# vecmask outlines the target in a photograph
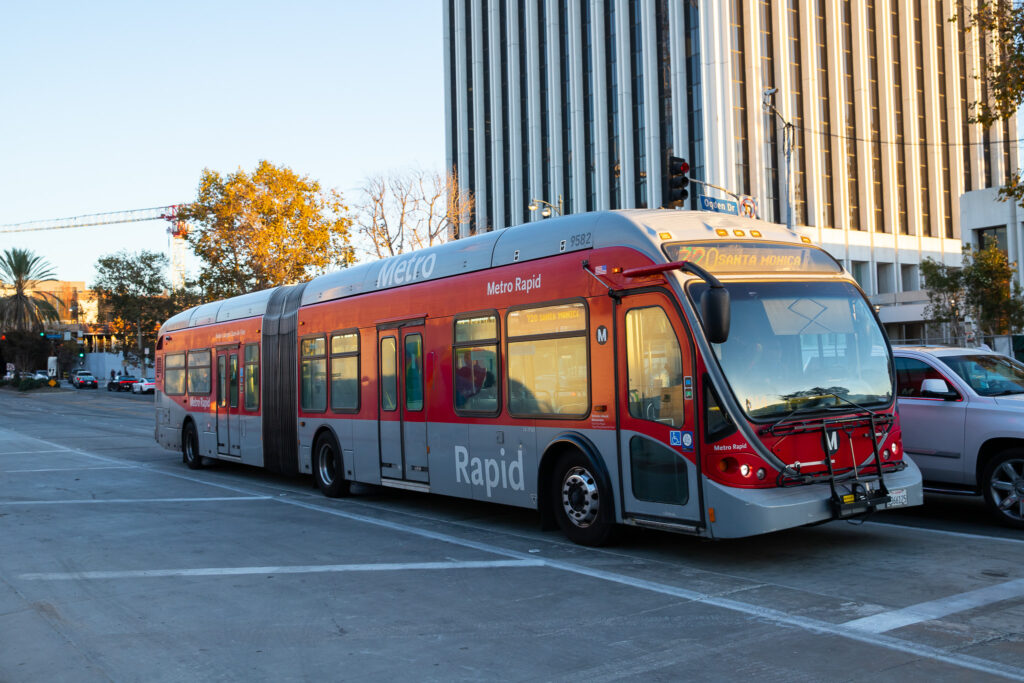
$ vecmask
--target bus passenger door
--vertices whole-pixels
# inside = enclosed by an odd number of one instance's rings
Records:
[[[623,501],[622,506],[624,517],[668,519],[684,524],[699,524],[701,515],[696,416],[695,383],[692,348],[672,299],[658,290],[624,296],[617,313],[619,380],[620,450],[622,459]]]
[[[380,357],[378,370],[380,411],[379,423],[381,478],[425,483],[429,481],[427,459],[427,431],[424,382],[423,328],[421,324],[382,330],[378,333]]]
[[[230,455],[231,419],[228,403],[229,386],[228,353],[220,352],[217,357],[216,401],[217,427],[217,454]]]

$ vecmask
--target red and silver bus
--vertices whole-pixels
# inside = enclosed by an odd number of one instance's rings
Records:
[[[870,304],[848,272],[808,238],[778,225],[716,213],[639,210],[570,215],[480,235],[320,276],[310,281],[201,305],[176,315],[161,326],[156,353],[156,439],[194,469],[215,458],[288,474],[309,473],[326,496],[347,496],[352,481],[537,509],[546,528],[560,527],[575,543],[602,545],[620,524],[719,538],[740,537],[922,503],[921,473],[903,453],[895,407],[891,349]]]

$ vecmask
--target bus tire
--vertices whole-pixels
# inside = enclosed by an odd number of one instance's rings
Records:
[[[345,477],[344,465],[340,449],[334,436],[329,432],[325,432],[318,437],[314,444],[312,467],[317,486],[325,496],[334,498],[349,496],[350,483]]]
[[[203,468],[203,458],[199,452],[198,435],[193,422],[189,421],[184,425],[182,436],[182,450],[183,462],[191,469],[196,470]]]
[[[551,508],[561,530],[572,542],[586,546],[603,546],[612,541],[616,527],[614,522],[612,497],[607,485],[591,461],[578,451],[573,450],[563,453],[555,464],[550,482]]]

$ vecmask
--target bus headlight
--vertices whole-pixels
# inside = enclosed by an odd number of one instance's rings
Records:
[[[740,473],[744,478],[750,475],[751,470],[750,466],[746,464],[742,464],[739,468]]]

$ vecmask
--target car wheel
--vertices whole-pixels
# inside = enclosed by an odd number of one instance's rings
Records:
[[[1013,527],[1024,528],[1024,449],[1010,449],[995,456],[985,467],[982,482],[984,497],[991,512],[1002,522]]]
[[[549,485],[550,502],[557,522],[563,533],[574,543],[587,546],[604,546],[612,540],[616,527],[614,523],[612,498],[605,483],[597,473],[592,463],[577,450],[561,455],[556,463]]]
[[[195,470],[203,468],[203,459],[199,452],[198,436],[193,422],[188,422],[183,429],[182,442],[183,462],[191,469]]]
[[[326,496],[334,498],[348,496],[350,489],[350,482],[344,478],[344,469],[342,456],[336,440],[332,433],[326,432],[315,441],[313,452],[313,470],[317,486]]]

